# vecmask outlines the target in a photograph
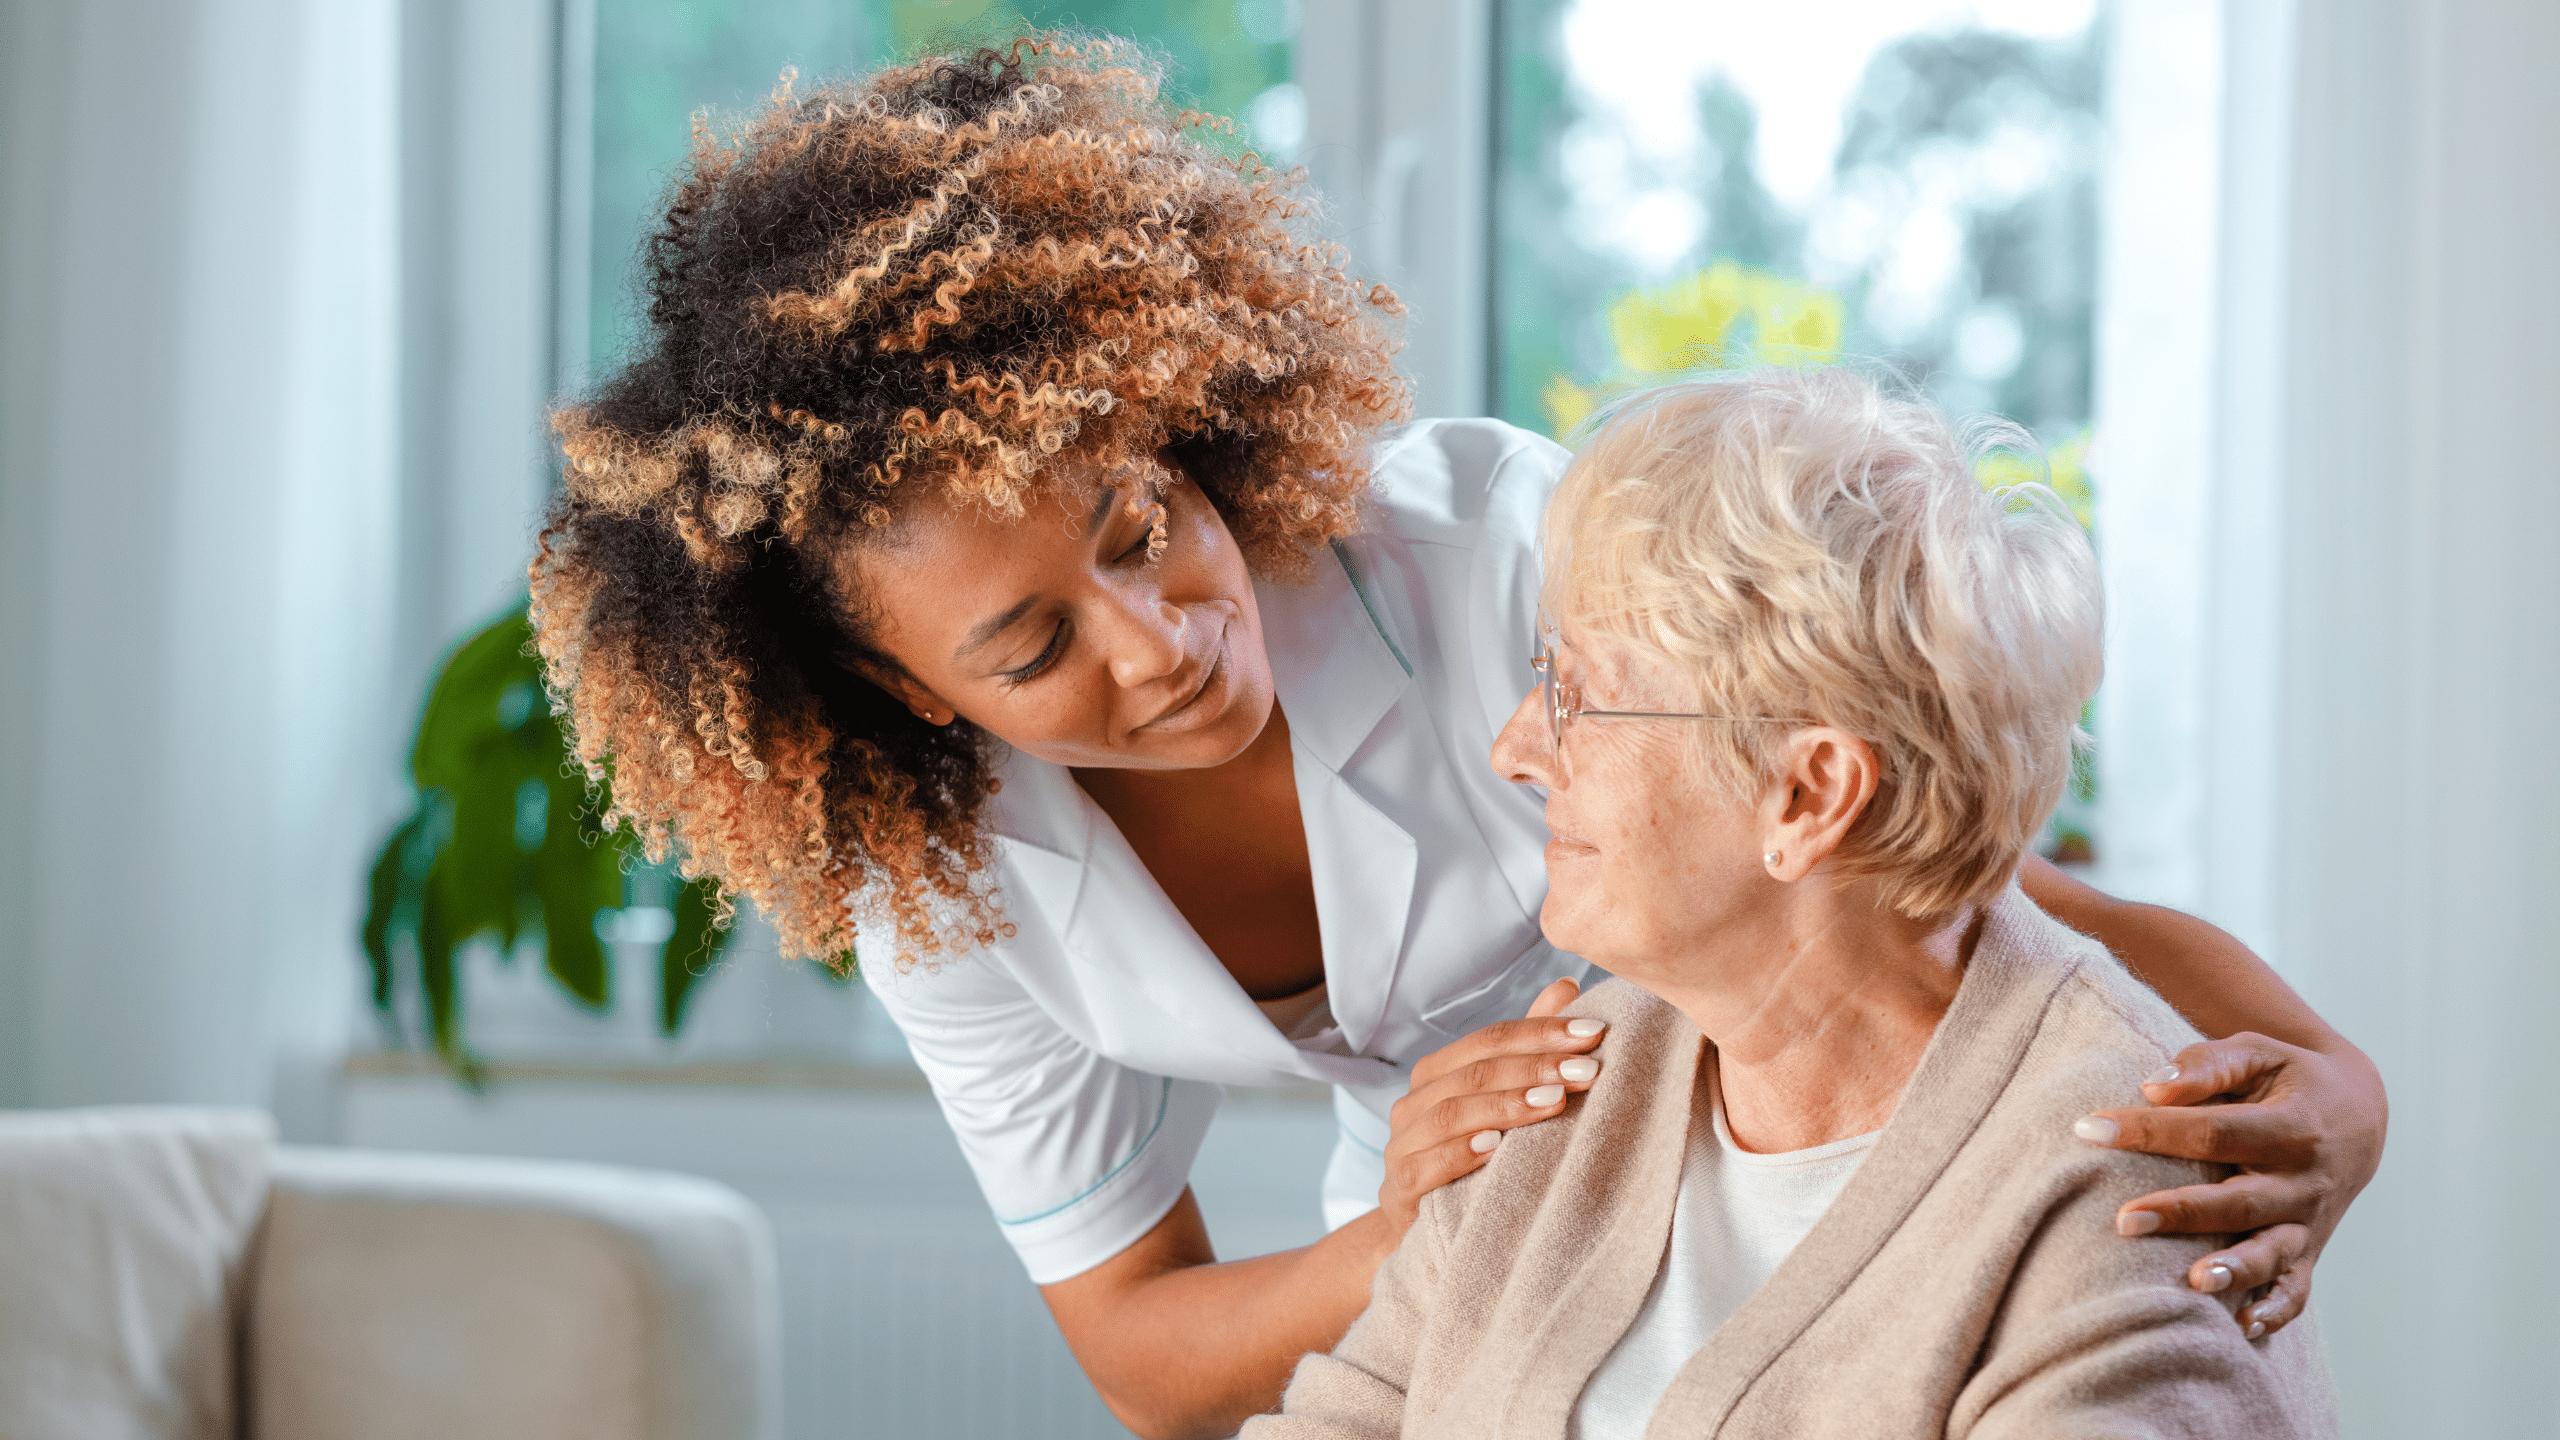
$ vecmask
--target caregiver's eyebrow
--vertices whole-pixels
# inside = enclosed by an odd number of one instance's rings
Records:
[[[1020,621],[1038,601],[1039,597],[1035,595],[1023,598],[1005,611],[984,620],[970,630],[952,656],[956,660],[963,659]],[[1087,520],[1087,533],[1095,533],[1119,492],[1117,485],[1100,486],[1095,505]]]
[[[1025,597],[1003,612],[981,621],[969,631],[963,642],[953,653],[954,661],[963,659],[1020,621],[1041,598],[1034,595]]]

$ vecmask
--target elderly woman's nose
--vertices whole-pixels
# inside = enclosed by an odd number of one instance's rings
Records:
[[[1533,687],[1524,697],[1496,737],[1490,760],[1497,773],[1516,783],[1554,788],[1551,775],[1553,755],[1548,721],[1543,712],[1543,689]]]
[[[1127,597],[1122,603],[1107,605],[1101,618],[1113,681],[1125,688],[1135,688],[1165,677],[1183,665],[1187,652],[1189,617],[1183,608],[1154,595]]]

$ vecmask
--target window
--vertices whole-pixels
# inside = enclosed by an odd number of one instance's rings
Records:
[[[2055,482],[2088,524],[2095,518],[2083,463],[2091,420],[2103,33],[2093,0],[2024,0],[1994,5],[1664,6],[1637,0],[1500,0],[1494,169],[1493,406],[1506,420],[1561,437],[1609,395],[1724,359],[1870,359],[1909,375],[1954,414],[1998,413],[2026,425],[2045,446]],[[2067,859],[2090,858],[2090,785],[2068,798],[2047,846]]]
[[[1016,3],[976,0],[612,0],[596,5],[592,24],[592,182],[568,228],[588,233],[586,317],[568,324],[598,361],[623,353],[635,330],[637,257],[665,182],[690,147],[691,116],[706,107],[725,117],[750,112],[774,90],[786,62],[812,81],[859,71],[950,37],[1002,36],[1023,23],[1067,25],[1134,38],[1170,62],[1170,95],[1179,103],[1240,120],[1267,154],[1293,155],[1308,129],[1305,101],[1291,79],[1299,0],[1087,0]]]

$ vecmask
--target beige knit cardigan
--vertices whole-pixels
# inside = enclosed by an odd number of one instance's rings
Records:
[[[2137,1085],[2196,1033],[2095,944],[2052,921],[2014,889],[1995,903],[1958,992],[1885,1129],[1836,1203],[1768,1281],[1679,1372],[1657,1408],[1646,1437],[2227,1436],[2261,1440],[2335,1433],[2334,1396],[2310,1318],[2252,1344],[2232,1317],[2239,1297],[2196,1293],[2182,1275],[2213,1243],[2202,1237],[2119,1238],[2111,1221],[2121,1203],[2151,1191],[2220,1178],[2210,1166],[2089,1146],[2072,1136],[2071,1122],[2095,1109],[2141,1103]],[[1680,1012],[1627,982],[1608,982],[1572,1008],[1610,1021],[1601,1078],[1560,1118],[1511,1133],[1486,1168],[1426,1198],[1418,1221],[1376,1278],[1371,1305],[1332,1353],[1303,1360],[1277,1413],[1248,1423],[1244,1440],[1312,1440],[1316,1437],[1561,1438],[1580,1390],[1636,1316],[1666,1252],[1703,1043]]]

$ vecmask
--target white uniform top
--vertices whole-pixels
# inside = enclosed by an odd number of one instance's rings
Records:
[[[1013,752],[997,766],[1004,784],[985,813],[997,841],[996,893],[1015,934],[997,947],[897,974],[885,934],[861,944],[864,977],[902,1029],[1002,1227],[1037,1284],[1084,1273],[1141,1238],[1177,1201],[1224,1085],[1334,1084],[1341,1133],[1324,1181],[1325,1220],[1336,1227],[1376,1204],[1389,1106],[1405,1092],[1410,1063],[1487,1022],[1520,1014],[1544,983],[1587,967],[1544,943],[1536,921],[1546,888],[1542,802],[1490,768],[1491,743],[1530,685],[1539,574],[1537,526],[1566,456],[1554,443],[1494,420],[1419,423],[1381,448],[1364,531],[1331,547],[1304,583],[1255,585],[1279,702],[1288,717],[1334,1025],[1288,1039],[1243,992],[1067,770]]]

